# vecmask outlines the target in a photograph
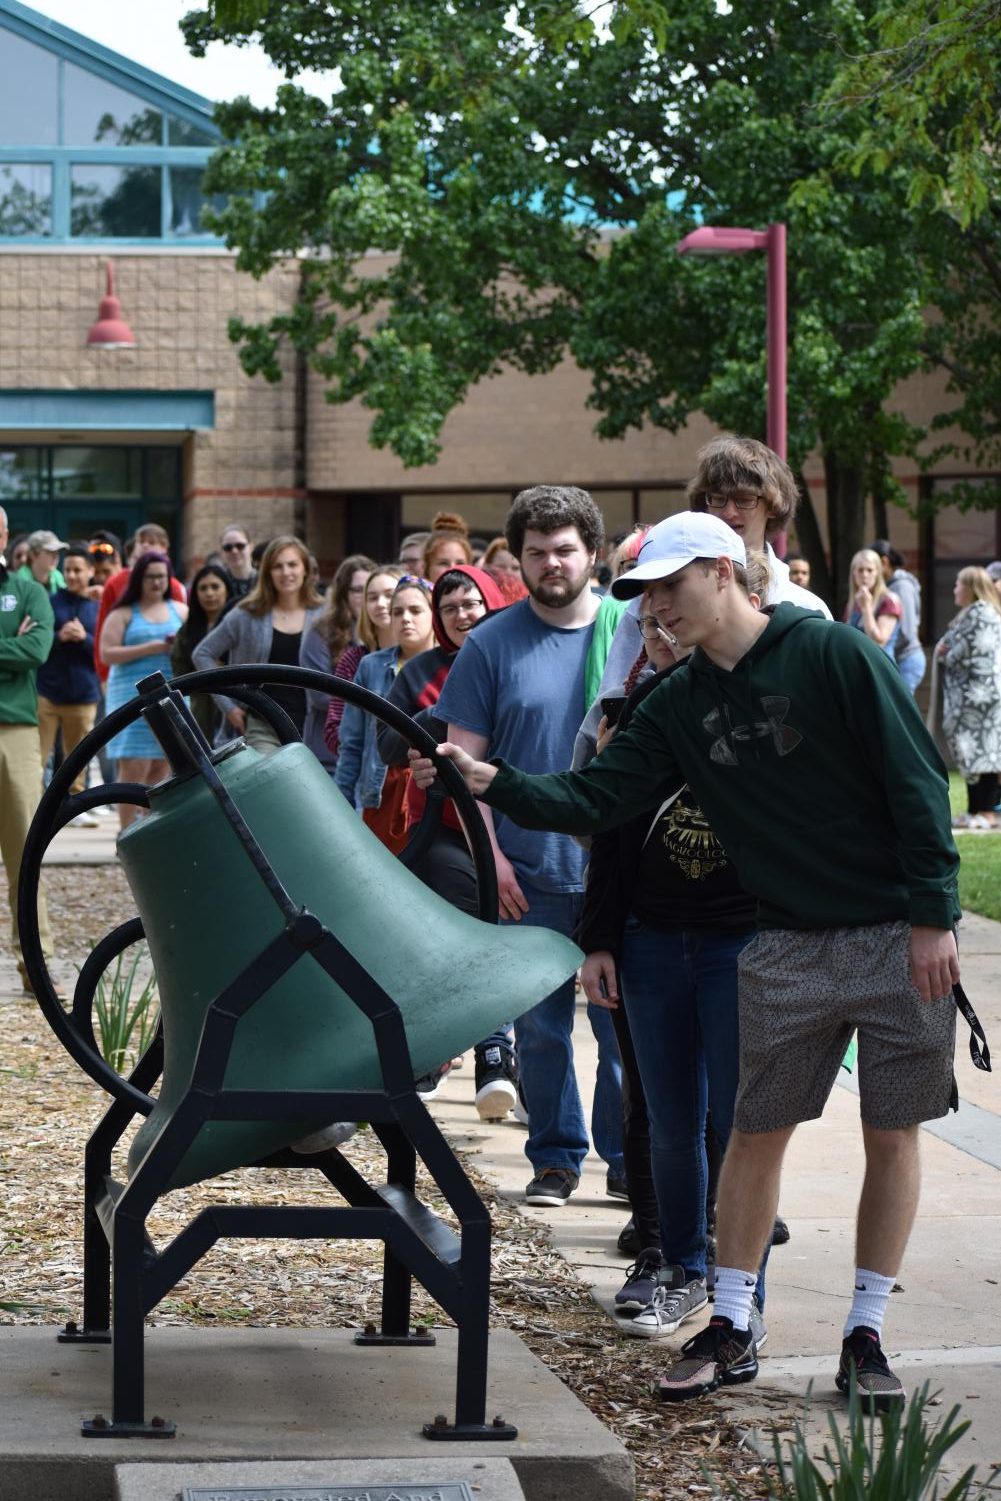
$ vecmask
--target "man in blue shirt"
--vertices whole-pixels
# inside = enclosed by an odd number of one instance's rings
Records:
[[[584,671],[599,602],[588,583],[603,533],[603,517],[589,494],[575,487],[542,485],[523,491],[516,498],[506,524],[506,541],[521,565],[529,597],[484,621],[468,638],[446,682],[435,713],[448,724],[448,738],[478,759],[497,755],[538,773],[569,768],[575,735],[585,708]],[[534,1172],[525,1197],[532,1204],[563,1205],[577,1186],[588,1140],[574,1069],[572,1038],[575,1004],[574,984],[570,981],[514,1023],[522,1082],[530,1122],[526,1152]],[[496,861],[501,919],[548,927],[572,936],[579,914],[586,856],[568,836],[523,829],[483,807]],[[588,1006],[589,1018],[600,1048],[592,1123],[595,1148],[609,1166],[609,1186],[618,1188],[623,1176],[620,1066],[608,1011]]]

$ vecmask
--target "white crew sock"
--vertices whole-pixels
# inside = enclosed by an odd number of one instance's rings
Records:
[[[887,1303],[895,1281],[894,1277],[886,1277],[867,1269],[857,1268],[855,1273],[853,1302],[844,1329],[845,1338],[859,1325],[869,1327],[880,1337]]]
[[[749,1328],[749,1319],[757,1278],[756,1273],[729,1267],[717,1266],[715,1281],[714,1317],[726,1317],[731,1320],[735,1331],[746,1332]]]

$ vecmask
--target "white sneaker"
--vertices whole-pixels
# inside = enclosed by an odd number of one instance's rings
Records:
[[[305,1155],[318,1154],[343,1145],[356,1134],[358,1124],[351,1122],[334,1122],[314,1133],[309,1134],[292,1144],[292,1151]]]
[[[91,811],[84,811],[77,815],[69,821],[68,827],[77,827],[94,828],[98,827],[98,819]]]

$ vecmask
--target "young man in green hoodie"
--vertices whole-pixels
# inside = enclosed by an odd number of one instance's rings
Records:
[[[635,569],[612,586],[621,596],[651,588],[651,607],[666,633],[695,652],[640,705],[627,728],[582,772],[530,777],[505,765],[475,762],[454,746],[442,745],[476,796],[524,826],[584,835],[613,827],[657,805],[682,773],[758,906],[758,933],[740,955],[740,1089],[718,1195],[716,1301],[710,1325],[687,1343],[661,1379],[660,1395],[675,1401],[755,1378],[758,1361],[748,1322],[757,1269],[774,1224],[783,1154],[797,1123],[821,1115],[852,1031],[859,1034],[859,1078],[866,1170],[858,1216],[856,1276],[836,1383],[845,1391],[854,1373],[865,1406],[882,1410],[905,1400],[880,1346],[882,1319],[918,1207],[918,1126],[955,1105],[953,985],[959,976],[954,927],[959,915],[946,771],[893,664],[863,636],[788,603],[759,613],[739,586],[745,545],[734,531],[712,515],[687,513],[653,527]],[[432,763],[416,759],[415,776],[426,786]]]
[[[7,513],[0,506],[0,856],[5,867],[12,918],[12,944],[25,991],[31,991],[20,947],[16,902],[22,851],[30,823],[40,798],[42,778],[35,679],[38,666],[45,662],[53,645],[54,614],[45,588],[32,577],[8,572],[5,559],[8,531]],[[39,892],[39,925],[44,953],[51,957],[52,946],[44,895]]]

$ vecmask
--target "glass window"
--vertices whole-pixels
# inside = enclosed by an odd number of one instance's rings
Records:
[[[52,231],[52,168],[46,164],[0,163],[0,236],[22,237],[51,235]]]
[[[38,448],[26,448],[0,449],[0,497],[3,501],[44,498],[47,492],[43,462],[43,451]]]
[[[105,145],[110,146],[156,145],[162,144],[162,117],[161,112],[139,98],[68,62],[64,69],[63,112],[63,144],[73,146]]]
[[[142,497],[141,470],[141,449],[125,447],[66,447],[53,448],[53,494],[56,499],[96,495],[109,498]]]
[[[218,136],[208,129],[195,125],[176,117],[167,116],[168,134],[168,146],[217,146],[219,142]]]
[[[211,233],[201,222],[202,209],[206,206],[218,210],[225,204],[225,195],[213,195],[208,201],[203,198],[201,185],[204,173],[203,167],[170,167],[171,212],[170,235],[178,239]]]
[[[70,222],[72,235],[132,238],[159,238],[161,234],[161,169],[155,166],[126,168],[100,165],[78,165],[71,168],[71,205]]]
[[[181,452],[180,448],[150,448],[146,450],[146,459],[147,467],[145,497],[152,501],[164,500],[175,501],[180,498],[180,464]]]
[[[44,146],[57,144],[58,112],[57,88],[58,61],[55,55],[0,27],[0,144],[8,147],[21,145]]]

